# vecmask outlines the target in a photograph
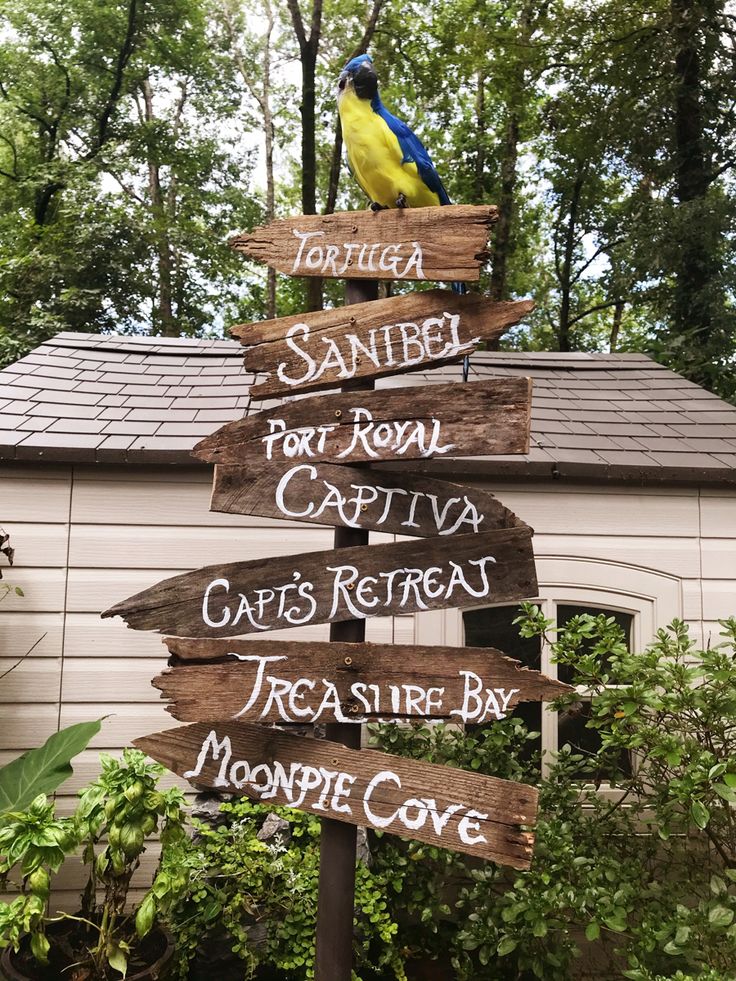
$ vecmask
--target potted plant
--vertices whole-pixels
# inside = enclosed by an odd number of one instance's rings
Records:
[[[174,953],[172,941],[162,929],[154,929],[158,910],[157,894],[151,889],[132,910],[128,902],[131,880],[150,838],[158,832],[163,848],[184,837],[184,797],[178,789],[163,791],[156,788],[164,767],[149,763],[140,751],[126,749],[121,760],[102,755],[102,775],[80,793],[80,803],[72,817],[57,817],[54,804],[41,794],[25,809],[4,814],[0,822],[0,878],[17,889],[19,894],[11,903],[0,903],[0,970],[8,981],[58,981],[112,981],[119,978],[138,981],[163,977]],[[79,854],[89,873],[77,912],[54,912],[50,896],[51,878],[68,858]]]

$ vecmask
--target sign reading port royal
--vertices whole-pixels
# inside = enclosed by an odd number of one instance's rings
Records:
[[[257,398],[335,387],[352,380],[382,377],[450,363],[472,353],[480,342],[498,338],[507,327],[519,322],[534,307],[530,301],[493,302],[477,294],[458,295],[450,291],[435,289],[318,312],[238,326],[230,332],[249,348],[244,356],[247,370],[269,373],[270,377],[253,386],[252,395]]]
[[[341,212],[326,216],[312,215],[281,219],[233,238],[229,245],[251,259],[263,262],[288,275],[399,280],[474,281],[479,279],[481,265],[487,257],[489,226],[498,219],[498,209],[493,206],[454,205],[437,208],[390,209],[378,212]]]
[[[217,723],[186,726],[136,739],[133,745],[197,786],[296,808],[308,813],[411,838],[522,869],[530,867],[534,836],[528,829],[536,823],[538,790],[523,784],[457,769],[406,759],[370,750],[355,751],[333,742],[303,738],[248,723]]]
[[[361,722],[397,718],[444,719],[465,724],[478,724],[502,720],[521,701],[552,700],[571,690],[568,686],[525,667],[494,649],[358,643],[179,638],[163,638],[173,658],[173,665],[152,681],[172,704],[167,708],[177,720],[188,722],[222,719],[278,723]]]
[[[520,519],[485,490],[429,478],[422,475],[384,472],[380,474],[364,469],[326,464],[297,463],[265,465],[256,474],[244,467],[216,466],[210,509],[214,511],[269,517],[335,526],[339,525],[418,537],[442,536],[526,526]]]
[[[461,608],[486,603],[515,602],[534,597],[537,592],[536,572],[531,543],[531,528],[524,528],[341,549],[207,567],[165,580],[106,610],[102,617],[122,616],[133,629],[145,629],[191,637],[227,637],[282,628],[448,608]]]
[[[328,462],[341,463],[419,459],[441,456],[462,457],[477,455],[527,453],[530,427],[531,379],[517,376],[480,382],[428,385],[383,391],[344,393],[296,400],[225,425],[197,444],[193,454],[206,462],[258,467],[266,462]]]

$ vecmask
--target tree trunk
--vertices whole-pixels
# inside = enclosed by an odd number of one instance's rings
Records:
[[[266,183],[266,220],[269,224],[275,217],[274,141],[274,126],[271,105],[271,41],[274,25],[273,11],[269,0],[265,0],[265,8],[268,20],[264,46],[262,91],[263,95],[262,110],[264,120]],[[268,320],[277,316],[276,297],[276,270],[269,265],[267,272],[266,313]]]
[[[674,73],[674,101],[675,183],[677,199],[682,206],[695,205],[706,198],[709,189],[711,165],[706,152],[704,139],[702,59],[698,40],[704,17],[702,6],[695,0],[671,0],[671,14],[675,44]],[[707,344],[713,332],[713,307],[712,284],[718,273],[717,237],[712,225],[694,212],[680,243],[675,279],[673,325],[678,336],[692,335],[695,345]]]
[[[476,74],[476,96],[475,103],[476,125],[476,149],[474,182],[472,203],[480,205],[483,201],[485,190],[486,146],[486,132],[487,128],[485,115],[486,111],[485,100],[485,74],[481,69]]]
[[[519,122],[518,113],[512,109],[508,114],[501,168],[501,186],[498,204],[498,219],[495,225],[491,253],[491,274],[489,296],[495,300],[504,300],[508,299],[507,274],[507,265],[509,256],[514,209],[514,200],[517,177],[518,146],[519,138]]]
[[[617,347],[625,306],[625,300],[617,300],[614,306],[614,311],[610,336],[609,347],[610,353],[615,353]]]
[[[558,274],[561,296],[557,333],[558,350],[562,352],[569,352],[571,348],[570,332],[572,276],[578,210],[584,179],[583,173],[578,173],[571,195],[564,245],[563,260],[561,268]]]
[[[148,183],[152,214],[154,222],[154,233],[157,255],[158,285],[158,297],[155,305],[154,326],[158,326],[163,336],[178,336],[173,313],[172,290],[173,259],[167,231],[166,213],[160,179],[160,169],[149,148],[148,155]],[[145,78],[141,84],[144,103],[145,121],[150,124],[155,121],[153,102],[153,94],[149,79]]]

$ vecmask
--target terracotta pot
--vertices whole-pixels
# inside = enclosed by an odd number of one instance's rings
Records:
[[[166,978],[175,950],[173,938],[167,932],[159,930],[149,935],[154,944],[160,939],[160,944],[155,944],[163,949],[159,956],[149,965],[143,969],[127,975],[126,981],[158,981]],[[28,945],[25,941],[17,954],[7,947],[0,958],[0,970],[5,981],[43,981],[44,977],[48,978],[48,974],[42,974],[43,968],[39,967],[39,971],[32,974],[26,973],[27,968],[18,964],[19,959],[28,951]]]

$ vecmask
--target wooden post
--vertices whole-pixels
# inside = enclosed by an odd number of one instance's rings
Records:
[[[316,936],[315,981],[350,981],[352,972],[352,960],[357,827],[326,818],[322,820],[320,846],[320,863]],[[326,738],[343,744],[350,748],[359,749],[361,740],[361,725],[348,723],[328,723],[326,727]],[[330,641],[361,642],[365,640],[365,620],[356,619],[330,624]],[[378,298],[378,282],[373,280],[347,280],[345,289],[346,303],[351,304],[374,300]],[[369,531],[336,526],[334,536],[334,548],[342,548],[368,544]],[[355,383],[351,388],[370,390],[375,386],[372,381]]]

